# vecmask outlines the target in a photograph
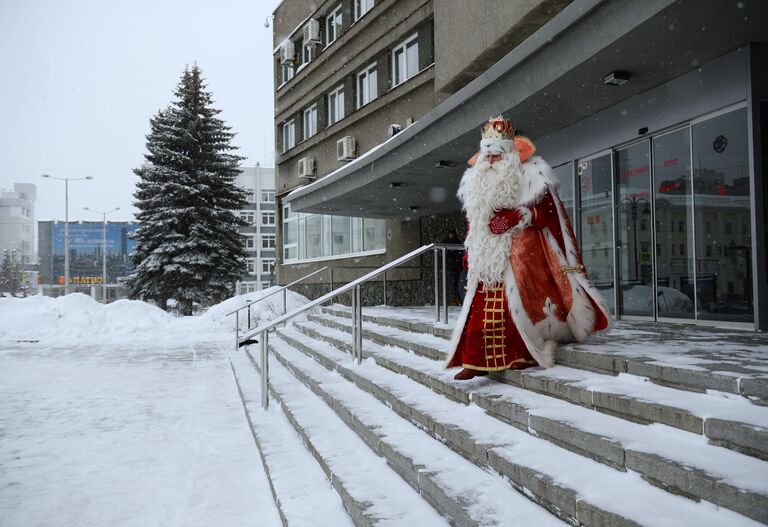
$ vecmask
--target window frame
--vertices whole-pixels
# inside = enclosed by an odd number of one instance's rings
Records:
[[[262,233],[261,236],[261,249],[276,249],[276,234],[270,233]],[[269,240],[271,240],[271,245],[267,243]]]
[[[296,146],[295,119],[294,117],[283,122],[282,127],[282,137],[283,141],[282,148],[282,153],[284,153]]]
[[[302,112],[303,118],[303,140],[305,141],[318,133],[318,128],[317,124],[318,120],[318,106],[316,102],[307,108]]]
[[[327,93],[327,115],[328,127],[332,126],[345,118],[345,102],[344,85],[342,84]],[[334,112],[330,111],[333,107]]]
[[[275,189],[261,189],[261,203],[275,203],[275,193],[276,195]],[[267,199],[265,199],[265,194],[267,197]]]
[[[357,98],[357,109],[359,109],[378,98],[378,64],[374,61],[357,74],[356,78]],[[363,79],[367,88],[367,97],[363,101],[365,92],[362,88],[361,83]],[[375,80],[371,86],[371,73],[375,74]],[[371,87],[372,85],[375,92],[373,96],[371,96]]]
[[[392,86],[393,88],[402,84],[419,73],[418,55],[419,47],[418,31],[405,39],[398,45],[392,49],[391,56],[392,78]],[[408,46],[415,43],[416,49],[417,63],[413,74],[408,75]],[[397,60],[398,56],[398,52],[402,52],[403,64],[403,78],[398,80],[399,73]]]
[[[343,21],[343,14],[342,5],[340,2],[325,18],[325,46],[327,47],[339,38]],[[331,32],[329,28],[333,27],[333,40],[327,40]]]
[[[276,259],[272,257],[270,258],[260,258],[261,270],[261,274],[271,274],[275,264]]]
[[[354,0],[354,21],[358,20],[371,10],[375,4],[375,0]],[[361,9],[361,4],[368,4],[368,7],[364,10]]]
[[[261,225],[266,226],[275,226],[276,219],[276,215],[275,211],[261,211]]]
[[[251,276],[260,274],[257,271],[258,267],[256,261],[259,259],[255,257],[245,257],[246,267],[246,274]]]
[[[256,220],[256,211],[252,210],[240,210],[238,215],[240,219],[246,222],[250,225],[254,224]]]

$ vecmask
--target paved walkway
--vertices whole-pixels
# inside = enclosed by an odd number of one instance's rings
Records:
[[[249,431],[225,354],[216,344],[178,346],[114,344],[95,347],[55,348],[37,344],[0,344],[0,527],[69,526],[280,526],[257,450]]]

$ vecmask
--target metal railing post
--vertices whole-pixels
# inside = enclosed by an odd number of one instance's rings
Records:
[[[361,364],[362,358],[362,301],[361,286],[359,285],[355,287],[354,294],[357,313],[355,314],[357,327],[355,333],[355,343],[354,347],[356,353],[355,358],[358,364]]]
[[[239,311],[235,313],[235,350],[237,351],[239,348]]]
[[[387,289],[386,270],[383,274],[383,305],[386,306],[387,304]]]
[[[435,313],[435,322],[440,323],[439,297],[438,278],[438,249],[433,249],[434,265],[434,291]]]
[[[247,310],[247,329],[250,330],[251,328],[251,308],[250,304],[252,303],[252,300],[246,300]]]
[[[445,247],[441,248],[442,264],[442,295],[444,324],[448,324],[448,315],[447,292],[447,266],[446,257],[447,251]]]
[[[268,331],[260,332],[261,372],[261,404],[263,409],[267,410],[269,402],[268,385]]]
[[[284,316],[287,312],[287,288],[285,289],[283,289],[283,314]]]
[[[352,345],[351,349],[352,355],[354,358],[356,354],[357,334],[358,327],[357,318],[357,290],[356,288],[351,291],[351,304],[352,326]]]

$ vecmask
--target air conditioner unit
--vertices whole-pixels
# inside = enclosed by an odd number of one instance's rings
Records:
[[[298,174],[300,178],[310,179],[314,179],[315,175],[314,158],[309,157],[299,158],[298,165]]]
[[[395,124],[390,124],[388,127],[388,137],[392,137],[401,131],[402,129],[401,125],[394,123]]]
[[[354,159],[356,156],[356,152],[355,138],[352,136],[346,136],[341,139],[337,141],[337,161],[346,161]]]
[[[295,51],[294,50],[294,44],[292,40],[287,40],[280,46],[280,60],[281,64],[286,65],[292,64],[294,60]]]
[[[304,45],[316,44],[320,44],[320,26],[319,21],[311,18],[303,28],[303,39]]]

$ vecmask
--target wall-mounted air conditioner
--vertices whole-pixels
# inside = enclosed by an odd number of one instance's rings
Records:
[[[348,161],[354,159],[356,156],[356,149],[355,138],[352,136],[346,136],[341,139],[337,141],[337,161]]]
[[[320,44],[320,26],[319,21],[311,18],[303,28],[303,39],[304,45],[316,44]]]
[[[401,131],[402,129],[401,125],[395,123],[393,124],[388,125],[388,137],[392,137]]]
[[[315,173],[314,158],[309,157],[299,158],[298,165],[298,174],[300,178],[309,179],[315,179]]]
[[[295,52],[294,48],[294,44],[292,40],[287,40],[280,46],[280,60],[281,64],[286,65],[293,64]]]

